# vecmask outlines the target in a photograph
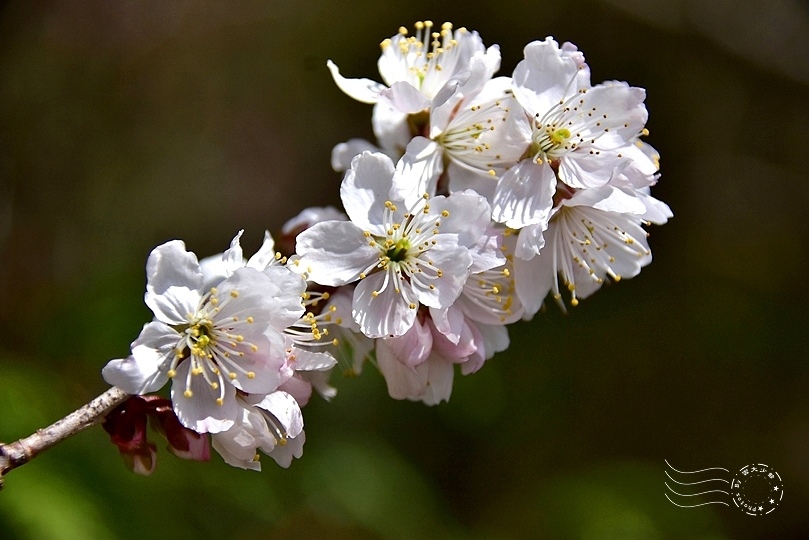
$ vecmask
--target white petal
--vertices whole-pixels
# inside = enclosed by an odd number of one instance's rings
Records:
[[[408,114],[400,111],[390,106],[389,104],[380,102],[374,106],[372,114],[372,126],[374,134],[383,151],[394,160],[398,159],[403,153],[412,136],[408,122]]]
[[[569,58],[562,56],[558,44],[549,36],[544,42],[536,41],[529,44],[524,49],[525,59],[518,64],[513,73],[514,87],[514,94],[531,116],[537,114],[542,115],[567,97],[576,93],[578,89],[574,81],[579,69],[575,62]]]
[[[426,265],[421,265],[423,272],[411,274],[411,284],[420,303],[430,307],[442,309],[448,307],[458,298],[469,275],[472,260],[469,250],[444,239],[455,235],[447,235],[441,234],[433,237],[438,243],[422,255],[421,259],[429,259],[434,267],[441,271],[440,277]]]
[[[478,243],[491,223],[491,208],[485,198],[473,191],[454,192],[447,197],[440,196],[433,199],[430,203],[433,213],[442,214],[440,230],[442,234],[457,234],[459,245],[472,248]],[[447,212],[446,216],[442,215]]]
[[[378,249],[369,245],[369,239],[364,236],[363,231],[351,222],[330,221],[316,224],[298,235],[296,246],[298,257],[292,260],[289,266],[294,272],[306,272],[308,279],[322,285],[337,286],[346,284],[359,279],[359,275],[378,261]]]
[[[324,207],[310,207],[303,210],[296,216],[287,221],[282,228],[282,234],[287,235],[296,235],[300,232],[318,223],[325,221],[347,221],[348,219],[345,213],[332,206]]]
[[[341,76],[338,68],[331,60],[327,60],[327,65],[337,86],[345,93],[354,99],[361,102],[372,104],[378,102],[379,93],[386,88],[383,84],[364,78],[348,79]]]
[[[505,223],[509,228],[518,229],[529,225],[547,223],[553,206],[553,197],[555,193],[556,177],[550,166],[546,163],[539,165],[530,160],[523,160],[516,166],[508,170],[499,181],[495,191],[492,217],[496,222]]]
[[[561,158],[558,173],[560,180],[573,188],[580,189],[593,188],[603,186],[612,178],[616,171],[626,165],[626,160],[610,154],[596,157],[580,152],[571,152]]]
[[[180,336],[175,330],[161,322],[151,322],[144,326],[139,336],[132,344],[132,356],[122,360],[112,360],[102,369],[102,374],[106,382],[121,389],[130,394],[143,394],[159,390],[167,381],[166,372],[175,352],[175,348],[180,340]]]
[[[414,114],[422,111],[428,108],[432,101],[408,82],[400,81],[392,84],[390,88],[382,89],[379,93],[379,101],[387,104],[403,113]]]
[[[627,193],[626,191],[608,186],[603,186],[599,188],[585,189],[577,191],[571,198],[565,201],[565,206],[586,206],[605,211],[620,213],[628,213],[641,215],[646,211],[646,207],[640,199],[633,193]]]
[[[331,161],[332,168],[336,171],[341,172],[348,170],[354,157],[364,152],[383,152],[380,148],[365,139],[354,138],[342,143],[337,144],[332,150]]]
[[[410,298],[411,291],[409,287],[402,287],[400,293],[396,293],[392,284],[382,290],[386,272],[381,271],[371,275],[357,283],[354,293],[352,315],[355,321],[359,326],[363,334],[372,338],[401,336],[412,326],[415,320],[417,310],[410,308],[409,304],[416,301]],[[372,292],[381,290],[375,297]]]
[[[269,231],[265,231],[264,239],[262,245],[259,249],[247,262],[246,266],[249,268],[253,268],[259,270],[263,270],[274,263],[276,261],[274,241]]]
[[[193,253],[186,251],[183,241],[174,240],[157,247],[151,253],[147,262],[147,289],[145,301],[155,315],[157,319],[169,324],[182,324],[187,322],[187,314],[195,310],[201,297],[200,292],[203,285],[203,276],[197,258]]]
[[[306,288],[306,284],[302,277],[293,273],[285,266],[271,266],[262,272],[251,268],[241,268],[218,286],[218,296],[225,298],[235,295],[234,299],[220,305],[215,320],[220,321],[236,317],[242,320],[252,316],[256,322],[256,326],[269,324],[277,330],[281,330],[294,323],[304,314],[302,296]]]
[[[338,363],[331,354],[323,352],[315,352],[293,346],[292,348],[294,359],[290,359],[290,366],[296,371],[321,371],[333,368]]]
[[[556,269],[553,265],[553,245],[546,245],[542,254],[528,261],[518,258],[514,259],[514,270],[517,293],[524,308],[526,318],[530,319],[541,307],[556,278]]]
[[[436,405],[443,401],[448,401],[452,391],[454,375],[454,364],[445,360],[439,356],[433,355],[429,360],[420,366],[422,370],[425,366],[428,370],[427,377],[427,384],[423,394],[419,399],[427,405]]]
[[[374,154],[365,152],[355,157],[341,184],[340,193],[344,208],[351,220],[358,227],[379,236],[385,236],[385,230],[383,224],[383,218],[385,210],[385,202],[390,199],[390,193],[395,169],[393,163],[389,157],[383,154]]]
[[[263,398],[256,406],[270,412],[279,422],[283,426],[287,436],[291,438],[297,437],[302,431],[304,426],[302,414],[300,407],[294,398],[286,392],[278,391],[270,394]]]
[[[176,375],[172,382],[171,397],[177,417],[184,426],[199,433],[218,433],[230,429],[233,425],[239,412],[239,408],[236,402],[235,388],[228,384],[224,385],[223,405],[218,405],[217,400],[220,396],[220,389],[214,389],[207,383],[202,375],[190,375],[190,384],[186,386],[190,362],[186,361],[177,366]],[[186,389],[193,393],[189,398],[185,396]]]
[[[442,156],[442,149],[438,144],[424,137],[415,137],[408,145],[404,155],[397,164],[393,179],[389,197],[394,200],[403,200],[407,208],[412,208],[426,192],[431,197],[435,195],[438,179],[443,171]]]
[[[531,260],[538,254],[545,244],[545,240],[544,231],[548,228],[548,223],[539,223],[541,224],[529,225],[519,230],[515,251],[515,256],[520,259],[527,260]]]
[[[303,447],[305,440],[305,432],[302,431],[299,435],[294,438],[287,440],[286,444],[277,444],[274,448],[268,455],[281,467],[288,468],[291,464],[293,458],[301,458],[303,454]]]

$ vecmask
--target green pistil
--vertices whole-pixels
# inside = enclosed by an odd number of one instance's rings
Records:
[[[410,248],[410,243],[407,238],[400,238],[394,246],[388,249],[385,254],[392,262],[400,262],[404,260],[406,256],[407,252]]]

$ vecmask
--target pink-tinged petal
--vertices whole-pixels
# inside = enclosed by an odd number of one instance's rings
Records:
[[[467,279],[472,262],[472,258],[468,250],[441,237],[455,236],[440,234],[433,237],[438,243],[422,255],[421,260],[429,259],[431,266],[420,265],[424,272],[411,274],[411,284],[419,302],[427,306],[440,309],[448,307],[458,298]]]
[[[197,258],[193,253],[186,251],[183,241],[175,240],[158,246],[151,252],[147,262],[147,291],[144,300],[158,319],[169,324],[182,324],[187,322],[186,315],[195,310],[200,299],[200,294],[203,284],[203,276]]]
[[[525,318],[530,319],[541,307],[556,278],[556,270],[553,259],[553,245],[546,245],[541,255],[528,261],[518,258],[514,259],[514,270],[517,294],[525,310]]]
[[[417,367],[408,366],[400,362],[384,340],[377,340],[376,345],[376,354],[378,367],[386,382],[389,394],[394,399],[408,399],[417,400],[426,391],[428,370],[421,365]]]
[[[390,191],[390,198],[394,200],[403,200],[408,208],[414,207],[420,198],[426,193],[431,197],[435,195],[438,180],[443,170],[441,147],[435,142],[423,137],[415,137],[408,145],[405,155],[397,163]]]
[[[348,79],[340,75],[339,69],[331,60],[327,60],[327,66],[336,84],[347,95],[360,102],[372,104],[378,102],[379,93],[386,88],[383,84],[364,78]]]
[[[433,340],[432,334],[428,326],[424,325],[417,319],[413,325],[404,335],[393,338],[385,338],[384,340],[388,348],[397,359],[404,364],[413,367],[425,361],[431,352]]]
[[[556,177],[550,166],[546,162],[540,165],[530,160],[523,160],[516,166],[508,170],[498,182],[494,196],[492,217],[494,221],[506,224],[510,228],[517,229],[530,225],[543,223],[547,225],[553,205],[553,197],[555,193]]]
[[[483,347],[482,338],[479,332],[475,333],[472,328],[462,316],[462,323],[460,326],[460,330],[454,341],[450,341],[448,337],[436,329],[433,344],[433,350],[442,357],[450,362],[459,363],[463,362],[471,355]]]
[[[366,151],[373,153],[382,152],[383,150],[365,139],[353,138],[343,143],[339,143],[333,148],[331,156],[331,164],[333,169],[338,172],[343,172],[349,169],[352,161],[354,157]]]
[[[441,214],[440,223],[440,233],[456,234],[458,238],[458,244],[467,247],[473,247],[478,243],[491,223],[491,207],[484,197],[472,191],[453,192],[449,197],[439,196],[430,201],[431,209],[437,214]]]
[[[508,331],[506,325],[492,325],[478,324],[474,326],[480,334],[483,341],[483,345],[484,355],[481,357],[477,355],[473,355],[469,360],[461,365],[462,374],[467,375],[476,372],[483,366],[484,362],[492,357],[495,353],[503,351],[507,349],[509,345]]]
[[[291,464],[293,458],[301,458],[303,454],[303,446],[305,442],[305,432],[302,431],[298,436],[293,439],[287,439],[286,444],[278,444],[267,454],[280,466],[287,469]]]
[[[305,407],[308,403],[311,397],[313,388],[312,384],[297,374],[290,379],[280,386],[279,386],[278,390],[290,394],[301,407]]]
[[[140,335],[132,344],[132,356],[125,359],[112,360],[102,369],[102,374],[106,382],[121,389],[130,394],[143,394],[159,390],[167,381],[166,372],[173,357],[175,348],[180,340],[180,335],[174,330],[161,322],[153,322],[145,325]]]
[[[398,110],[404,113],[412,114],[420,112],[428,108],[432,101],[408,82],[400,81],[392,84],[390,88],[383,89],[379,93],[379,102],[385,103]]]
[[[298,235],[296,249],[298,256],[292,259],[289,268],[296,272],[305,272],[308,279],[322,285],[339,286],[358,280],[361,273],[369,271],[378,261],[379,250],[369,245],[369,239],[365,237],[363,231],[352,222],[344,221],[329,221],[316,224]]]
[[[514,94],[531,116],[537,114],[542,115],[567,97],[576,93],[578,89],[575,79],[580,69],[573,60],[562,55],[558,45],[552,38],[548,37],[545,41],[535,41],[527,45],[524,50],[525,59],[518,64],[513,73]]]
[[[417,310],[409,306],[417,301],[410,297],[411,293],[409,287],[402,287],[400,293],[396,293],[392,282],[382,291],[386,276],[386,271],[381,271],[373,274],[362,280],[357,284],[354,293],[352,313],[353,318],[365,335],[372,338],[401,336],[412,326],[415,320]],[[374,297],[375,290],[380,292]]]
[[[216,403],[220,396],[220,388],[214,389],[205,379],[203,375],[189,375],[189,368],[190,362],[186,361],[177,366],[176,375],[172,382],[171,397],[175,413],[182,424],[186,427],[198,433],[217,433],[228,430],[233,426],[239,412],[239,408],[236,401],[235,388],[229,384],[225,384],[222,405]],[[188,390],[191,394],[187,395]]]
[[[453,305],[445,309],[440,309],[430,308],[430,314],[432,323],[437,331],[453,344],[457,344],[460,339],[464,323],[464,315],[462,311]]]
[[[276,391],[266,396],[258,403],[255,406],[265,410],[273,415],[284,429],[284,434],[289,438],[296,438],[302,431],[304,426],[302,414],[300,407],[294,397],[287,393],[282,391]]]
[[[390,199],[390,193],[395,169],[393,162],[386,154],[365,152],[355,157],[341,184],[340,193],[344,208],[353,223],[362,230],[366,230],[377,236],[385,236],[384,220],[385,202]]]

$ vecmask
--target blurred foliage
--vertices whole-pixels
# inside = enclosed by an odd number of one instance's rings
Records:
[[[798,0],[761,1],[621,0],[466,2],[177,2],[0,2],[0,325],[0,440],[15,440],[64,415],[105,390],[99,370],[108,359],[122,356],[150,314],[142,304],[144,261],[152,246],[179,237],[201,256],[221,251],[238,229],[245,228],[246,252],[259,246],[264,228],[275,230],[305,206],[338,204],[339,176],[328,167],[331,146],[350,137],[370,137],[370,107],[352,101],[333,86],[324,62],[331,57],[347,76],[375,77],[379,41],[418,19],[449,20],[479,31],[487,44],[500,43],[504,75],[514,68],[526,43],[549,34],[576,43],[586,54],[595,79],[623,79],[648,90],[650,142],[662,152],[662,178],[654,193],[672,206],[676,216],[668,226],[651,230],[655,262],[636,279],[605,288],[566,316],[552,304],[532,322],[513,326],[511,347],[472,377],[458,377],[451,402],[434,408],[388,399],[382,378],[369,366],[359,378],[334,377],[340,393],[331,404],[315,399],[306,409],[307,439],[304,458],[282,471],[268,459],[261,474],[229,468],[216,455],[209,464],[183,462],[161,450],[156,474],[146,479],[128,473],[103,430],[91,428],[10,474],[0,500],[0,539],[180,537],[303,538],[780,538],[809,536],[809,410],[803,405],[809,382],[809,228],[803,215],[809,201],[809,44],[809,10]],[[663,459],[684,469],[766,462],[782,473],[786,487],[785,501],[772,514],[755,519],[725,507],[675,508],[663,498]]]

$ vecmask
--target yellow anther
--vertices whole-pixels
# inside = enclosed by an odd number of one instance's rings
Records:
[[[379,292],[375,290],[376,291],[372,291],[372,297],[377,297],[379,294]]]
[[[246,374],[249,380],[250,379],[254,379],[255,377],[255,373],[251,371],[250,371]]]
[[[580,303],[579,302],[577,298],[572,298],[570,304],[575,307],[576,306]]]
[[[216,390],[220,387],[219,386],[218,382],[211,382],[210,385],[212,389]]]
[[[251,345],[251,351],[253,352],[257,352],[258,350],[258,346],[254,345]]]
[[[408,29],[403,26],[401,26],[398,30],[398,32],[399,34],[404,36],[408,34]]]
[[[410,303],[409,306],[410,309],[416,309],[417,305],[414,303]]]
[[[448,210],[443,210],[441,213],[442,216],[445,217],[449,217],[450,213]]]
[[[227,373],[230,380],[234,380],[237,378],[237,374],[234,372]]]
[[[496,176],[496,174],[495,170],[491,169],[488,172],[489,176],[493,176],[492,177]]]
[[[230,296],[233,298],[238,298],[239,294],[239,292],[235,290],[234,290],[230,292]]]
[[[193,392],[190,390],[185,390],[183,394],[185,398],[190,398],[193,396]]]
[[[223,398],[217,398],[216,400],[216,404],[220,406],[221,406],[225,403],[224,402]]]
[[[171,370],[168,370],[167,375],[168,378],[172,378],[176,376],[176,372],[177,371],[169,369]]]
[[[255,321],[254,320],[252,316],[248,316],[250,317],[247,317],[246,321],[251,324]]]

